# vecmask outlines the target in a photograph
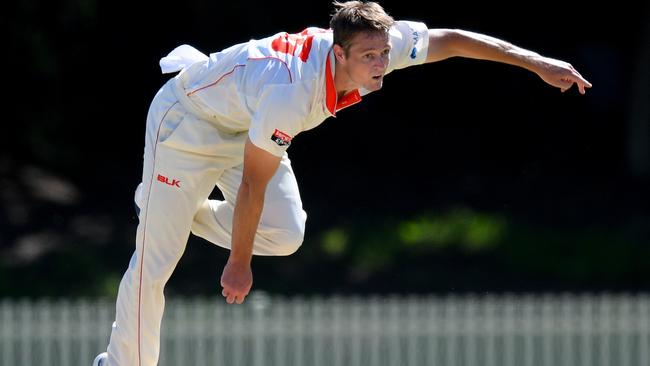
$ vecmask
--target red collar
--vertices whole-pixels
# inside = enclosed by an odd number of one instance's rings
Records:
[[[337,100],[337,92],[335,86],[331,68],[330,56],[328,53],[326,63],[325,77],[326,95],[326,106],[330,113],[335,116],[337,111],[357,103],[361,101],[361,96],[359,93],[358,88],[346,94],[339,100]]]

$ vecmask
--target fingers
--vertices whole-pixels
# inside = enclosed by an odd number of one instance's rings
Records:
[[[580,93],[584,95],[586,92],[586,88],[591,88],[592,84],[586,81],[586,80],[582,78],[578,78],[575,80],[571,81],[571,85],[569,85],[569,87],[575,82],[578,88]],[[565,91],[567,89],[565,89],[561,91]]]
[[[238,304],[242,304],[247,296],[248,292],[241,292],[225,287],[224,287],[222,291],[222,295],[226,298],[226,302],[229,304],[233,304],[234,303]]]
[[[576,83],[581,94],[585,94],[585,88],[591,88],[592,84],[585,79],[573,66],[569,64],[569,67],[572,73],[573,77],[571,81]]]
[[[561,78],[560,80],[559,87],[561,91],[561,92],[565,92],[567,90],[572,86],[574,81],[568,78]]]
[[[592,84],[590,83],[580,75],[576,72],[576,74],[577,80],[575,81],[578,87],[581,94],[585,94],[585,88],[591,88]]]
[[[591,88],[592,86],[592,84],[585,79],[572,65],[569,65],[575,76],[577,77],[579,81],[583,83],[586,88]]]
[[[563,93],[570,88],[575,82],[581,94],[586,94],[586,88],[591,88],[592,84],[585,79],[576,71],[574,74],[569,77],[564,77],[560,79],[560,85],[559,87]]]
[[[222,297],[223,295],[226,299],[226,302],[230,304],[232,304],[234,300],[234,297],[230,294],[232,293],[225,288],[222,291]]]
[[[252,274],[249,266],[242,266],[234,265],[229,262],[224,269],[220,281],[222,288],[222,294],[228,304],[232,304],[236,303],[239,304],[243,303],[250,291],[252,286]]]
[[[591,88],[592,84],[583,77],[571,64],[564,62],[560,62],[558,69],[556,69],[557,73],[554,81],[549,83],[559,88],[563,92],[564,92],[571,88],[574,83],[576,84],[578,89],[581,94],[586,94],[586,88]]]

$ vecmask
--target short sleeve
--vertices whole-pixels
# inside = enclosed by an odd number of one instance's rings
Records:
[[[250,125],[248,134],[251,141],[254,145],[276,156],[281,157],[289,147],[294,137],[303,130],[303,121],[308,117],[309,95],[300,85],[290,84],[270,85],[262,92]]]
[[[428,29],[425,23],[408,21],[396,21],[389,31],[392,47],[390,53],[390,61],[388,67],[387,73],[393,70],[421,64],[426,61],[428,46]]]

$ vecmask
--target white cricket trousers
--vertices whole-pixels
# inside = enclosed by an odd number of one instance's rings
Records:
[[[234,206],[242,175],[243,153],[247,132],[232,133],[224,132],[216,122],[201,117],[201,111],[196,110],[176,87],[175,79],[171,79],[156,95],[148,112],[142,182],[136,192],[136,203],[140,209],[135,251],[119,286],[116,307],[116,317],[108,347],[108,366],[154,366],[158,362],[160,346],[160,331],[165,301],[163,290],[185,249],[190,232],[225,248],[230,248]],[[307,214],[303,210],[296,180],[286,153],[275,175],[268,184],[262,215],[254,243],[254,255],[289,255],[296,251],[302,242]],[[215,185],[222,191],[225,201],[207,200]],[[220,281],[216,278],[207,281]]]

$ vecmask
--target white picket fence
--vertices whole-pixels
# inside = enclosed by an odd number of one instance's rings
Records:
[[[650,295],[584,295],[506,296],[335,298],[284,299],[256,293],[244,305],[228,306],[220,299],[168,299],[163,326],[160,365],[175,366],[207,365],[252,366],[380,366],[441,365],[446,366],[650,366]],[[0,300],[0,366],[89,366],[95,354],[105,348],[114,314],[114,302],[105,300],[27,301]]]

